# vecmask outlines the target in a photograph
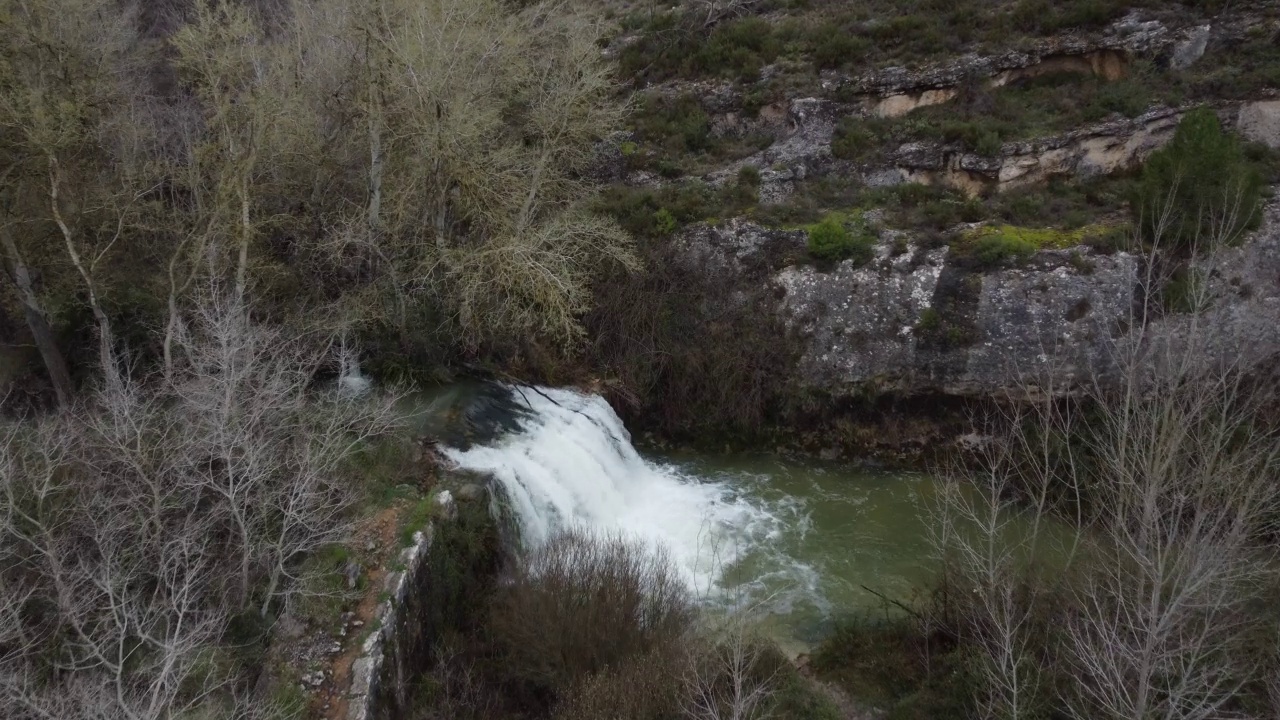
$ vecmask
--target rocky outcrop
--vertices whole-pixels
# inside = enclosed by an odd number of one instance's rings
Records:
[[[855,77],[825,71],[813,96],[775,102],[752,114],[743,109],[744,90],[733,83],[718,81],[679,84],[655,90],[664,93],[684,92],[696,95],[711,116],[715,135],[773,137],[772,145],[703,177],[714,185],[731,181],[744,164],[761,169],[760,199],[763,205],[783,201],[795,191],[797,182],[827,174],[855,177],[873,187],[912,181],[949,187],[974,195],[1035,185],[1058,176],[1086,177],[1128,171],[1171,138],[1184,108],[1155,107],[1136,118],[1118,118],[1056,136],[1006,143],[997,155],[985,158],[956,145],[917,141],[889,151],[888,165],[860,166],[832,157],[831,146],[837,124],[845,117],[900,117],[922,107],[946,103],[957,97],[965,85],[977,82],[995,88],[1043,75],[1075,72],[1114,81],[1126,76],[1135,57],[1186,69],[1208,54],[1270,26],[1264,16],[1246,9],[1217,16],[1211,24],[1191,23],[1183,15],[1148,21],[1133,13],[1096,35],[1067,35],[1033,42],[1030,47],[995,55],[968,54],[950,61],[921,68],[887,67]],[[1227,123],[1238,122],[1246,136],[1280,148],[1280,103],[1268,100],[1219,107]],[[778,68],[765,68],[763,82]]]
[[[933,143],[912,143],[902,146],[892,157],[893,166],[903,181],[945,186],[973,195],[993,191],[1000,192],[1041,184],[1054,177],[1066,176],[1084,178],[1129,170],[1141,164],[1151,153],[1165,144],[1173,137],[1184,110],[1171,108],[1155,108],[1137,118],[1113,120],[1057,136],[1022,142],[1006,143],[996,158],[959,151],[955,146]]]
[[[877,247],[877,259],[863,267],[855,268],[847,262],[826,273],[812,266],[787,267],[774,280],[784,293],[782,308],[808,339],[809,347],[802,360],[802,374],[807,384],[816,387],[842,386],[872,382],[883,388],[903,389],[912,380],[900,374],[901,369],[914,366],[919,344],[915,329],[925,311],[930,309],[946,262],[947,248],[928,250],[910,245],[896,255],[888,243]]]
[[[778,290],[780,310],[807,344],[798,371],[804,387],[836,397],[864,397],[881,393],[978,397],[1001,393],[1033,377],[1065,389],[1082,380],[1108,377],[1115,369],[1117,350],[1133,340],[1131,329],[1142,312],[1158,314],[1143,338],[1177,351],[1194,338],[1219,358],[1256,366],[1280,359],[1280,200],[1268,206],[1263,227],[1240,247],[1226,249],[1196,263],[1209,299],[1204,315],[1166,313],[1147,297],[1148,262],[1129,253],[1100,254],[1086,247],[1042,252],[1023,266],[983,272],[970,268],[946,247],[922,247],[895,232],[885,232],[874,260],[858,268],[847,262],[825,270],[808,264],[786,267],[767,276]],[[716,264],[719,269],[748,268],[763,254],[793,251],[802,240],[802,233],[768,230],[744,221],[691,231],[689,246],[697,262]]]
[[[1061,73],[1090,74],[1112,82],[1127,76],[1132,59],[1144,57],[1180,70],[1191,66],[1207,53],[1212,42],[1233,42],[1264,21],[1244,7],[1238,12],[1221,15],[1211,24],[1188,24],[1186,19],[1146,19],[1134,12],[1095,35],[1069,34],[1034,41],[1027,47],[995,55],[967,54],[951,60],[920,68],[890,67],[851,77],[831,70],[822,76],[822,89],[831,96],[860,99],[871,113],[883,117],[898,117],[917,108],[945,102],[955,96],[955,89],[972,82],[998,87],[1038,76]]]
[[[889,155],[888,164],[863,167],[833,157],[830,147],[837,120],[849,107],[814,98],[793,100],[790,110],[794,131],[766,149],[704,177],[713,186],[732,181],[744,164],[761,168],[760,201],[765,204],[780,202],[795,191],[795,182],[831,173],[858,178],[866,185],[876,187],[912,182],[948,187],[973,196],[1037,185],[1055,177],[1094,177],[1132,170],[1173,137],[1184,108],[1155,108],[1136,118],[1118,118],[1057,136],[1006,143],[996,157],[967,152],[956,144],[917,142],[903,144]],[[1253,135],[1271,137],[1280,143],[1280,119],[1273,128],[1266,113],[1273,112],[1268,103],[1254,103]],[[1227,120],[1235,121],[1236,111],[1228,106],[1222,111]]]
[[[1237,120],[1237,130],[1247,139],[1264,144],[1273,149],[1280,150],[1280,100],[1268,100],[1242,104],[1239,109]]]

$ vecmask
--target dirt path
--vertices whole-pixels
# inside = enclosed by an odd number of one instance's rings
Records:
[[[327,661],[325,671],[328,681],[323,691],[314,696],[311,703],[312,717],[328,720],[346,720],[348,707],[347,696],[352,665],[360,656],[364,629],[372,622],[387,572],[387,566],[399,551],[397,537],[405,505],[397,503],[364,520],[358,525],[352,541],[354,547],[367,548],[372,544],[378,560],[363,571],[367,581],[363,595],[343,625],[342,651]]]

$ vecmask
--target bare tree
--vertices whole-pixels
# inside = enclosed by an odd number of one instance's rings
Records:
[[[604,25],[565,2],[542,3],[516,12],[498,2],[380,0],[355,9],[343,2],[323,2],[297,8],[297,35],[308,38],[340,38],[315,45],[346,60],[348,69],[312,53],[305,62],[319,66],[343,101],[327,101],[321,112],[354,112],[365,132],[347,139],[359,142],[359,152],[341,151],[341,157],[360,156],[360,176],[367,178],[367,198],[356,215],[346,211],[330,237],[335,253],[354,251],[376,269],[378,285],[392,296],[395,320],[403,332],[409,304],[430,300],[472,346],[492,338],[532,337],[568,344],[581,336],[577,318],[586,310],[589,284],[607,262],[635,267],[628,240],[615,224],[589,215],[582,207],[594,188],[585,178],[596,142],[620,126],[623,106],[615,100],[615,86],[596,44]]]
[[[6,259],[5,276],[11,280],[17,291],[27,325],[39,352],[60,405],[68,406],[74,393],[74,389],[64,356],[56,341],[47,312],[35,288],[30,268],[12,235],[12,227],[7,223],[0,227],[0,247],[4,250]]]
[[[6,591],[0,603],[0,698],[23,717],[80,717],[167,718],[209,703],[224,704],[238,681],[214,662],[231,617],[249,611],[264,615],[294,594],[308,592],[308,579],[297,570],[306,555],[344,538],[353,494],[343,468],[358,447],[396,424],[390,397],[350,398],[314,386],[317,369],[334,360],[321,345],[252,323],[244,306],[231,294],[202,302],[179,336],[184,361],[168,377],[141,384],[123,375],[69,412],[6,428],[0,442],[0,580]]]
[[[125,166],[132,160],[122,145],[131,135],[124,120],[139,88],[135,85],[145,46],[139,41],[133,20],[133,7],[104,0],[35,0],[19,3],[3,19],[3,42],[0,49],[9,70],[0,89],[0,127],[7,129],[6,142],[0,142],[0,162],[4,164],[6,204],[14,222],[22,223],[27,257],[49,258],[51,247],[60,246],[63,261],[69,264],[84,291],[97,328],[100,361],[104,366],[112,356],[113,334],[102,296],[101,266],[119,245],[147,188],[134,184],[137,179]],[[16,275],[22,260],[13,242],[5,242]],[[54,360],[50,370],[56,387],[64,384]],[[31,330],[38,336],[45,333],[38,320]]]
[[[779,669],[777,665],[776,650],[767,640],[754,635],[748,624],[751,614],[741,610],[697,643],[695,648],[689,653],[684,674],[683,716],[691,720],[764,720],[773,716],[773,705],[778,683]]]
[[[1260,679],[1259,659],[1238,651],[1245,639],[1263,626],[1249,604],[1274,577],[1275,554],[1269,539],[1280,498],[1274,474],[1280,465],[1280,443],[1261,421],[1273,390],[1251,378],[1210,319],[1214,299],[1208,284],[1193,287],[1192,313],[1167,317],[1150,303],[1136,307],[1129,335],[1114,344],[1113,366],[1097,373],[1091,386],[1067,389],[1040,384],[1041,402],[1029,402],[1023,392],[974,472],[963,473],[965,483],[948,483],[943,506],[962,521],[944,528],[953,574],[962,579],[962,634],[979,650],[989,715],[1026,718],[1026,699],[1036,693],[1037,658],[1061,657],[1069,689],[1041,699],[1078,718],[1208,718],[1228,715],[1243,688]],[[1017,556],[1025,551],[1038,559],[1045,529],[1056,520],[1080,529],[1069,541],[1067,582],[1051,586],[1038,582],[1033,563],[1022,565]],[[1168,274],[1155,247],[1139,280],[1143,297],[1157,299]],[[1059,632],[1046,632],[1034,599],[1052,593]],[[1009,537],[1010,523],[1026,524],[1030,514],[1030,540]]]

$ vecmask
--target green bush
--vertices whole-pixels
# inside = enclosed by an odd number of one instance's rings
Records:
[[[1169,280],[1163,291],[1162,296],[1164,306],[1167,311],[1175,313],[1192,313],[1202,310],[1201,304],[1204,300],[1206,280],[1203,272],[1185,268],[1179,268]]]
[[[999,265],[1009,261],[1017,262],[1026,260],[1035,255],[1038,250],[1037,245],[1032,241],[1015,235],[997,234],[991,234],[976,238],[972,250],[972,257],[981,265],[989,267]]]
[[[855,266],[862,264],[872,259],[875,237],[860,216],[855,221],[839,213],[828,214],[821,222],[808,227],[808,249],[811,256],[820,261],[829,262],[838,262],[849,259],[854,261]]]
[[[651,96],[644,98],[639,111],[634,117],[635,130],[638,137],[647,142],[663,147],[672,152],[702,153],[712,149],[713,142],[710,133],[710,119],[695,95],[687,93],[673,97]]]
[[[1151,156],[1144,168],[1132,205],[1136,225],[1145,241],[1162,243],[1183,250],[1238,242],[1246,231],[1257,226],[1261,219],[1262,182],[1258,172],[1247,160],[1237,136],[1223,130],[1215,113],[1206,106],[1187,113],[1183,118],[1171,143]]]
[[[942,321],[940,313],[935,308],[926,308],[922,312],[915,328],[917,332],[924,334],[936,332],[942,326]]]
[[[763,66],[774,61],[781,51],[781,43],[773,25],[767,20],[757,17],[749,17],[718,25],[693,58],[693,67],[701,74],[715,74],[747,80],[755,79]]]
[[[689,634],[697,615],[691,596],[670,556],[625,536],[573,531],[554,536],[524,557],[502,581],[490,609],[489,634],[503,661],[503,672],[513,684],[524,685],[539,697],[570,693],[584,676],[624,666],[628,661],[656,653],[671,654]]]
[[[669,209],[663,208],[657,211],[654,216],[655,227],[658,233],[662,235],[669,235],[675,232],[678,225],[676,219]]]
[[[871,44],[867,39],[851,32],[849,28],[833,22],[826,22],[815,29],[812,35],[812,55],[816,66],[820,69],[836,68],[847,65],[861,62],[872,49]]]
[[[882,620],[866,618],[849,618],[839,623],[834,631],[811,655],[811,664],[819,678],[836,686],[855,699],[885,709],[887,718],[908,720],[947,720],[973,717],[974,677],[969,673],[963,652],[948,639],[928,633],[912,618],[893,618]]]
[[[847,117],[840,120],[834,131],[831,146],[832,155],[840,159],[863,162],[872,159],[885,143],[888,133],[887,122],[854,117]]]

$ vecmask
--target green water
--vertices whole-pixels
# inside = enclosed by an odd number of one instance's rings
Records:
[[[794,653],[803,652],[822,639],[841,617],[862,613],[902,613],[879,596],[906,603],[933,578],[937,565],[929,537],[928,517],[935,490],[934,482],[924,474],[870,470],[856,465],[758,455],[676,454],[649,455],[655,461],[674,465],[685,474],[728,485],[753,504],[765,507],[774,521],[755,530],[739,557],[722,571],[721,594],[710,601],[749,610],[784,647]]]

